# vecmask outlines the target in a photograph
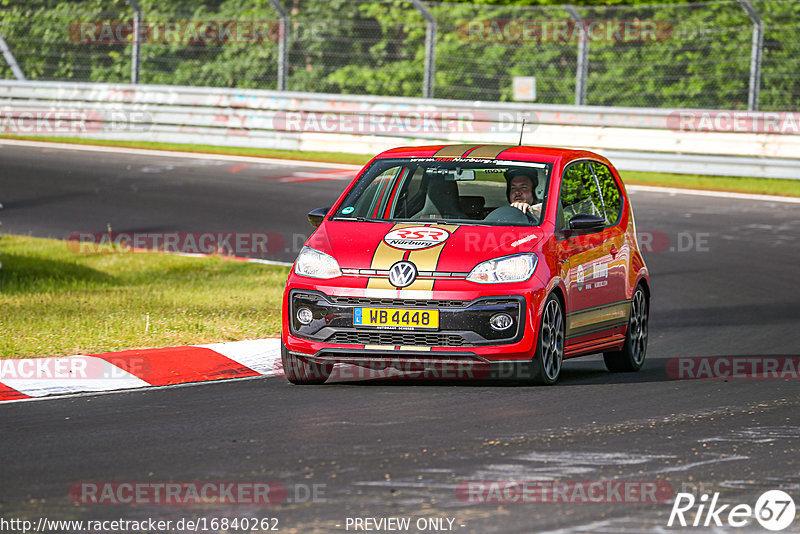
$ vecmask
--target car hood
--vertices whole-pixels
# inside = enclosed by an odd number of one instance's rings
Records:
[[[405,258],[414,263],[419,271],[467,272],[482,261],[503,256],[531,251],[544,234],[540,227],[451,225],[424,223],[389,223],[346,221],[325,221],[309,239],[306,245],[335,257],[342,269],[388,269],[396,262]]]

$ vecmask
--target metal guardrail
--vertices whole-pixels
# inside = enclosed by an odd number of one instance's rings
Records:
[[[442,143],[518,143],[521,119],[526,118],[525,144],[593,149],[610,157],[623,170],[800,179],[800,120],[793,131],[765,133],[747,127],[744,132],[716,131],[680,131],[681,113],[691,117],[724,113],[717,111],[549,105],[306,93],[213,88],[49,82],[31,82],[0,80],[0,133],[34,135],[69,135],[98,139],[155,141],[212,145],[358,153],[375,153],[394,146]]]

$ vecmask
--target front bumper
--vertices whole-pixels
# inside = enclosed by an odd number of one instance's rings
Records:
[[[481,296],[471,295],[458,295],[462,299],[407,299],[333,295],[315,289],[293,288],[285,292],[282,340],[287,351],[319,362],[381,365],[385,363],[390,366],[399,362],[419,362],[424,368],[436,365],[476,365],[496,362],[530,360],[535,346],[540,293],[529,291],[521,295],[506,294]],[[390,329],[354,325],[354,310],[360,307],[375,307],[420,310],[437,310],[439,314],[439,328],[434,330],[407,328]],[[506,313],[513,318],[512,326],[502,331],[495,331],[489,324],[489,319],[496,313]],[[301,306],[311,310],[313,318],[309,324],[303,325],[298,321],[296,312]]]

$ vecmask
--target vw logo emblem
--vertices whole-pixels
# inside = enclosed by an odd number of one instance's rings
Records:
[[[389,282],[396,287],[400,288],[408,286],[413,283],[417,276],[417,271],[415,266],[413,263],[406,261],[399,261],[392,266],[389,270]]]

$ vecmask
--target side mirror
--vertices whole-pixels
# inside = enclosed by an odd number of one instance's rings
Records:
[[[318,228],[321,224],[324,218],[330,209],[330,207],[324,207],[322,208],[317,208],[313,210],[308,213],[308,219],[311,225]]]
[[[604,229],[605,225],[605,219],[599,216],[581,213],[572,217],[569,223],[569,228],[572,230],[587,230],[598,231]]]

